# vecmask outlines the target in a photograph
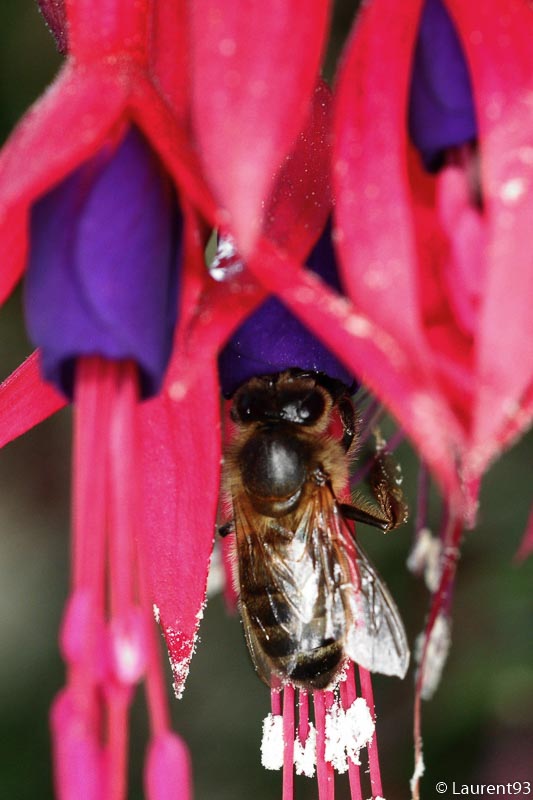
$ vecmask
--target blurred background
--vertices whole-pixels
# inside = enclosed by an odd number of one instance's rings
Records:
[[[493,467],[484,481],[479,526],[465,538],[454,604],[453,646],[441,685],[433,700],[424,704],[423,730],[426,773],[422,785],[422,798],[434,798],[436,781],[463,783],[503,783],[533,779],[533,599],[532,594],[533,558],[519,566],[512,562],[526,524],[533,482],[533,437],[531,433]],[[63,667],[58,653],[57,634],[68,586],[70,459],[70,413],[65,410],[0,452],[0,800],[48,800],[53,797],[48,730],[48,708],[63,681]],[[220,594],[209,601],[183,701],[171,701],[176,729],[184,736],[192,750],[196,796],[199,800],[272,799],[281,797],[281,775],[260,768],[261,721],[269,709],[269,693],[251,669],[238,618],[227,614]],[[3,141],[17,120],[53,77],[61,60],[32,0],[2,0],[0,7],[0,136]],[[413,672],[404,681],[375,677],[374,685],[378,718],[379,744],[386,800],[409,798],[408,782],[413,770],[412,726]],[[401,609],[411,642],[423,627],[429,601],[425,588],[404,568],[414,530],[412,522],[385,539],[370,529],[361,529],[361,542],[387,582]],[[21,320],[19,292],[0,311],[0,377],[6,377],[30,351]],[[146,727],[143,696],[138,696],[133,715],[130,799],[139,800],[143,796],[141,779]],[[353,3],[338,3],[328,69],[330,76],[353,13]],[[406,444],[399,449],[408,497],[415,499],[417,462]],[[296,780],[296,798],[316,798],[316,782],[304,778]],[[349,797],[345,780],[338,780],[338,799]],[[438,520],[438,502],[431,508],[434,527]]]

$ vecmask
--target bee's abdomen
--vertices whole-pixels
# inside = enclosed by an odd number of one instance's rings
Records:
[[[253,624],[256,641],[277,677],[284,681],[288,681],[303,689],[323,689],[330,684],[339,670],[344,659],[343,642],[322,634],[323,624],[320,615],[315,615],[313,619],[303,624],[282,594],[267,588],[260,589],[256,587],[255,591],[247,591],[245,600],[250,620]]]

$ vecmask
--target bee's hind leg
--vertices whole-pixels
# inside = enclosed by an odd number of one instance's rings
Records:
[[[372,494],[377,503],[377,507],[370,504],[340,504],[340,510],[344,517],[351,520],[371,525],[387,532],[397,527],[407,520],[408,511],[401,487],[401,476],[399,470],[390,454],[382,447],[375,455],[368,479]]]

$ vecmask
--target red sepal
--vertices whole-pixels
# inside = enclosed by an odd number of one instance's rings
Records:
[[[152,0],[138,0],[134,3],[129,0],[64,0],[67,18],[68,28],[69,54],[75,58],[87,63],[114,55],[126,56],[145,62],[147,58],[148,35],[152,20]]]
[[[275,173],[293,144],[303,125],[316,79],[326,33],[329,4],[326,0],[274,0],[270,3],[256,2],[248,4],[244,14],[242,3],[235,0],[196,0],[191,6],[192,113],[203,165],[221,209],[220,223],[232,229],[239,250],[244,256],[248,255],[260,231],[262,219],[261,203],[270,191]]]
[[[66,17],[65,0],[37,0],[41,12],[48,26],[56,41],[57,46],[60,53],[65,54],[68,48],[67,23]]]
[[[332,104],[331,92],[325,81],[319,80],[315,88],[306,122],[292,150],[277,173],[272,191],[266,205],[263,234],[295,259],[304,261],[321,233],[332,210],[330,179]]]
[[[48,383],[41,378],[38,360],[40,354],[35,350],[0,386],[0,448],[14,439],[28,431],[66,405],[67,401]]]
[[[533,254],[529,245],[533,215],[533,159],[530,154],[533,134],[533,107],[523,100],[531,92],[533,17],[527,3],[506,4],[504,0],[488,0],[480,9],[454,0],[447,0],[447,5],[460,35],[470,66],[479,127],[483,194],[486,203],[487,249],[486,269],[476,342],[476,393],[473,415],[471,470],[480,472],[511,442],[515,419],[520,418],[519,429],[524,429],[533,417],[533,316],[530,311],[533,294]]]
[[[190,124],[190,81],[187,0],[158,0],[155,4],[149,49],[149,67],[154,76],[155,82],[168,101],[174,113],[186,128]]]
[[[184,277],[179,327],[173,356],[161,395],[139,407],[144,518],[141,530],[141,556],[147,568],[150,593],[165,636],[173,668],[176,693],[181,693],[185,681],[205,598],[208,569],[214,537],[219,492],[221,451],[219,390],[217,364],[217,355],[222,343],[243,318],[266,294],[251,280],[241,279],[238,291],[233,291],[234,284],[217,283],[208,277],[204,261],[204,244],[194,214],[187,208]]]

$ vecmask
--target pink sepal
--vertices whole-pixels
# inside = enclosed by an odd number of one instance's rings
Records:
[[[59,693],[52,706],[50,720],[52,735],[56,793],[58,800],[105,800],[104,786],[105,780],[105,772],[103,752],[98,742],[95,710],[87,697],[79,698],[72,688],[66,688]]]
[[[190,758],[186,746],[180,737],[167,731],[156,736],[149,745],[144,774],[145,790],[148,800],[192,800],[192,782]]]
[[[39,353],[35,350],[0,386],[0,448],[4,445],[23,434],[66,405],[67,401],[47,383],[41,377],[39,367]]]
[[[53,36],[54,36],[59,52],[63,54],[66,53],[68,47],[67,24],[64,0],[37,0],[40,9]]]
[[[191,22],[192,114],[202,162],[225,218],[219,221],[229,226],[236,237],[238,248],[245,257],[249,254],[261,228],[262,204],[272,185],[274,176],[303,126],[316,80],[327,27],[329,4],[326,0],[272,0],[268,3],[253,2],[244,14],[242,3],[237,0],[196,0],[191,5]]]

